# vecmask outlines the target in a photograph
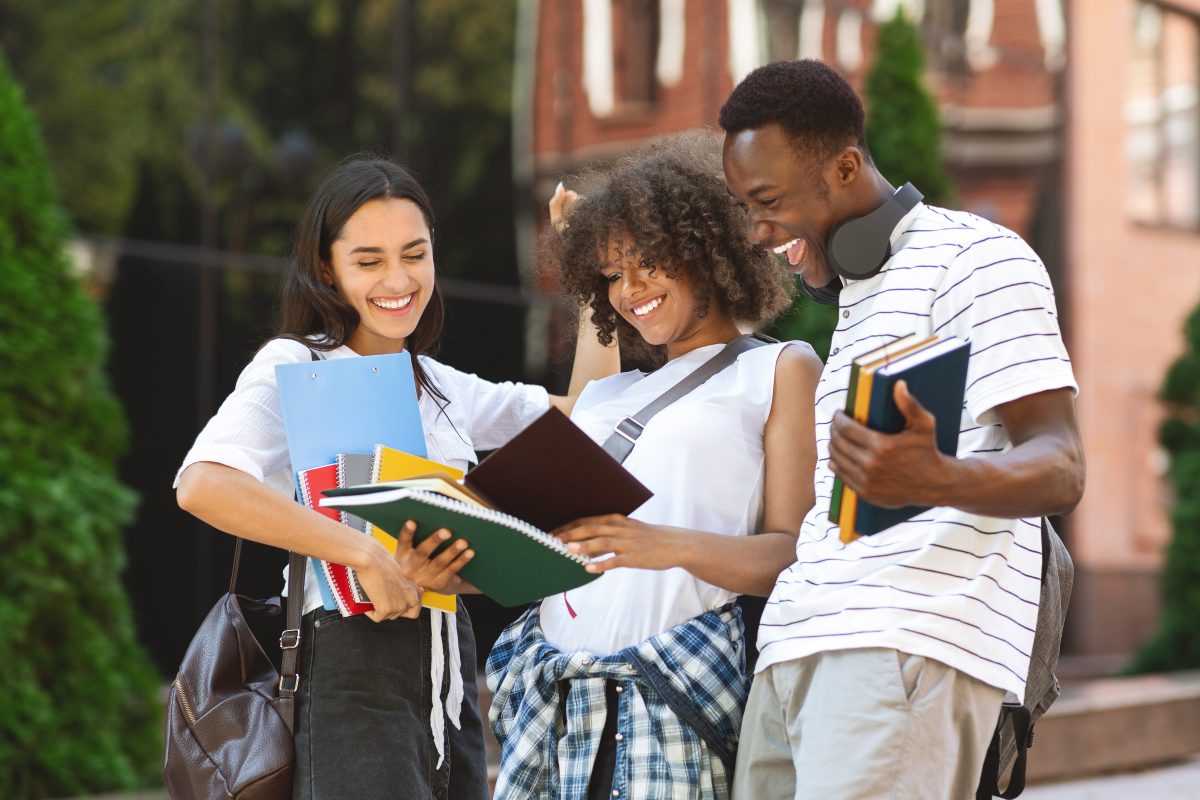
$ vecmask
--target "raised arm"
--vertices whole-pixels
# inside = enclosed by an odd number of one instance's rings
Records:
[[[616,515],[579,520],[557,531],[572,550],[592,556],[613,552],[615,556],[588,567],[596,573],[623,566],[650,569],[683,568],[702,580],[734,592],[768,596],[780,572],[795,560],[795,541],[802,522],[814,502],[813,476],[816,462],[814,399],[822,363],[811,351],[786,347],[777,360],[771,412],[764,431],[765,482],[763,531],[754,536],[734,536],[647,524]]]
[[[576,399],[589,382],[615,374],[620,368],[619,352],[616,341],[606,347],[599,343],[595,326],[591,323],[591,309],[585,307],[581,311],[570,383],[567,396],[551,396],[551,404],[560,410],[569,415]],[[577,192],[566,190],[560,181],[549,203],[550,220],[556,231],[560,231],[566,226],[572,206],[578,199]]]

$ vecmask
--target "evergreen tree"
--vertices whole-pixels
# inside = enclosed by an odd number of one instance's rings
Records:
[[[1177,495],[1171,514],[1173,537],[1166,551],[1164,568],[1161,577],[1162,613],[1158,632],[1136,655],[1130,667],[1132,673],[1200,667],[1200,307],[1190,315],[1185,325],[1186,351],[1168,370],[1161,393],[1168,414],[1160,427],[1159,440],[1170,455],[1169,479]]]
[[[156,771],[161,745],[160,715],[155,698],[158,680],[135,637],[121,575],[123,564],[122,526],[132,517],[136,498],[115,478],[115,463],[127,436],[123,418],[103,372],[106,347],[103,319],[73,274],[65,251],[68,229],[56,197],[39,129],[4,61],[0,59],[0,287],[0,513],[0,620],[0,798],[60,796],[147,785]]]
[[[880,26],[875,60],[866,81],[865,100],[867,108],[866,133],[868,145],[877,168],[895,186],[911,181],[924,195],[927,203],[944,206],[951,199],[950,183],[943,169],[940,155],[941,129],[936,104],[922,82],[924,55],[917,30],[899,8],[894,18]]]

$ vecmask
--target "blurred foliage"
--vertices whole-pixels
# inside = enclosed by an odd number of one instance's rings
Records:
[[[120,579],[124,564],[122,528],[132,518],[136,497],[115,478],[115,463],[124,448],[127,433],[122,413],[103,375],[107,345],[101,313],[85,295],[64,251],[69,229],[60,210],[39,129],[5,63],[0,58],[0,287],[0,475],[0,545],[4,567],[0,572],[0,745],[0,798],[50,797],[147,786],[157,773],[162,729],[155,694],[159,680],[135,638],[129,604]]]
[[[133,198],[139,161],[169,159],[172,130],[196,113],[189,65],[196,57],[188,39],[171,36],[184,21],[184,3],[143,0],[75,0],[69,3],[35,3],[0,0],[0,43],[41,122],[66,207],[79,228],[93,233],[119,233]]]
[[[767,329],[768,334],[783,341],[796,340],[808,342],[824,362],[828,358],[832,334],[837,322],[837,307],[832,305],[822,305],[815,302],[798,288],[791,310]]]
[[[1158,632],[1137,652],[1128,669],[1135,673],[1200,667],[1200,308],[1196,308],[1186,321],[1184,330],[1186,350],[1169,368],[1160,394],[1168,410],[1159,432],[1160,442],[1170,456],[1168,478],[1174,490],[1175,502],[1171,512],[1173,535],[1165,553],[1165,562],[1161,577],[1162,609]]]
[[[70,3],[34,3],[0,0],[0,41],[43,124],[50,153],[61,179],[63,203],[79,231],[192,243],[197,240],[206,144],[213,140],[219,166],[213,187],[219,227],[218,246],[237,251],[284,254],[304,202],[324,171],[351,154],[365,151],[397,157],[411,165],[433,196],[439,215],[439,268],[445,273],[515,284],[509,113],[516,0],[482,3],[477,0],[267,0],[218,3],[217,116],[209,130],[203,122],[203,3],[153,0],[74,0]],[[405,119],[396,126],[397,88],[410,90]],[[408,8],[408,26],[396,26],[397,14]]]
[[[893,19],[880,26],[876,59],[867,77],[864,97],[867,108],[866,133],[868,145],[877,168],[895,186],[909,181],[924,194],[926,203],[943,206],[951,202],[951,185],[941,162],[941,129],[937,106],[923,83],[924,53],[917,29],[900,8]]]

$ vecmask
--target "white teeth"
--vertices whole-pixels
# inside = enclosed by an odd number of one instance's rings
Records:
[[[631,309],[636,316],[645,316],[660,306],[663,301],[663,297],[661,296],[640,306],[636,306]]]
[[[782,255],[791,247],[795,245],[799,241],[799,237],[790,241],[773,248],[772,250],[775,254]]]
[[[379,307],[390,310],[398,310],[407,307],[411,302],[415,293],[396,300],[386,300],[378,298],[372,298],[370,301]]]

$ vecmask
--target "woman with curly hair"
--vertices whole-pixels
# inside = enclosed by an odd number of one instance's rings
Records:
[[[589,568],[601,578],[535,605],[503,633],[487,663],[488,682],[494,693],[489,720],[502,748],[496,798],[727,798],[740,722],[749,684],[737,594],[769,595],[778,574],[795,559],[795,535],[813,500],[812,477],[815,461],[813,401],[821,361],[805,343],[773,343],[753,348],[650,420],[623,465],[655,494],[632,515],[581,519],[557,531],[571,550],[596,558]],[[579,181],[581,196],[545,250],[558,265],[567,296],[590,309],[602,344],[618,337],[624,356],[638,358],[652,371],[632,370],[586,385],[571,418],[597,442],[605,441],[616,426],[697,369],[740,335],[736,322],[764,323],[787,307],[791,279],[770,254],[745,242],[746,217],[727,192],[716,139],[695,135],[665,139]]]

